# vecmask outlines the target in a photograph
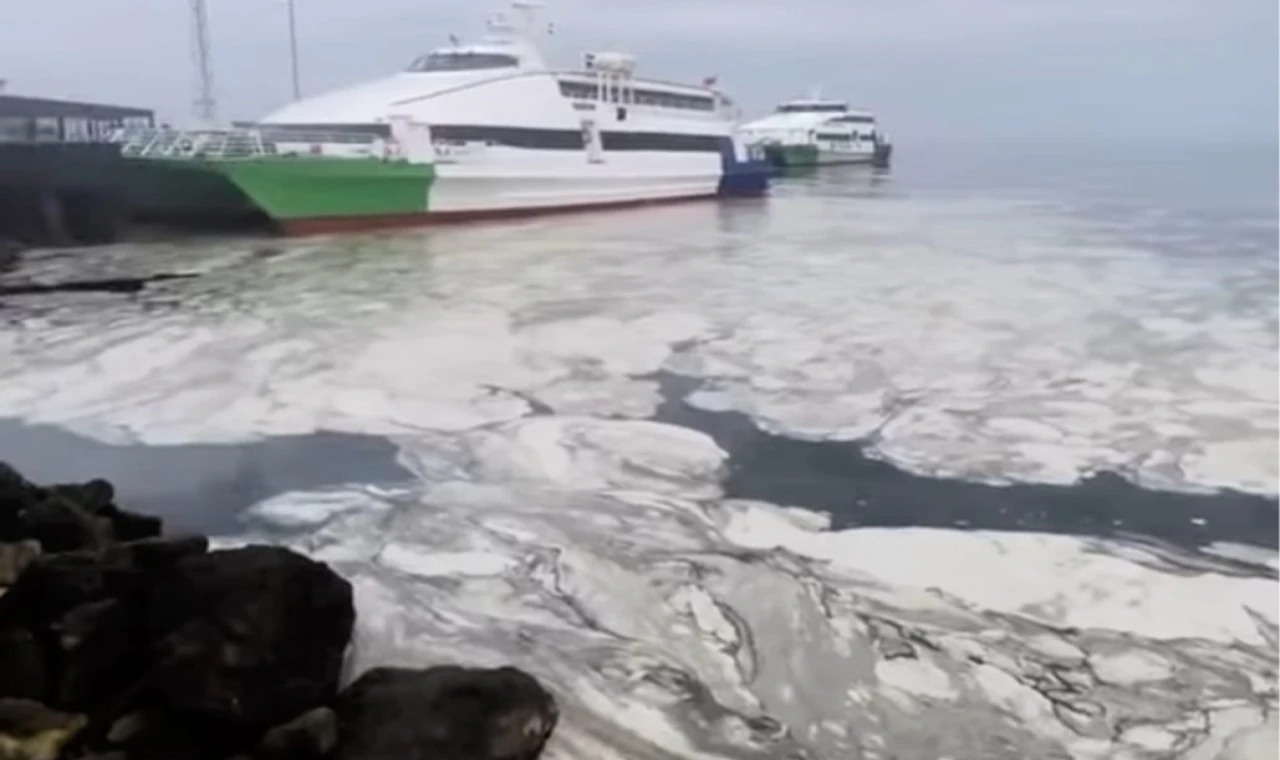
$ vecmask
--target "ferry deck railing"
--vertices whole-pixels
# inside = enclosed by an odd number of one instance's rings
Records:
[[[258,128],[242,129],[181,130],[162,128],[132,128],[119,130],[111,141],[121,144],[121,155],[134,158],[211,159],[239,159],[294,155],[318,155],[338,157],[385,157],[387,152],[386,138],[375,132],[338,131],[330,132],[307,130]]]

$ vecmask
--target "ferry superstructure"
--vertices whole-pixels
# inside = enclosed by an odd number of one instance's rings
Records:
[[[809,97],[791,100],[777,106],[774,113],[743,125],[740,133],[749,143],[766,151],[773,162],[781,166],[806,166],[815,165],[888,163],[889,143],[878,129],[875,116],[868,111],[851,109],[846,101],[826,99],[815,94]]]
[[[487,34],[473,44],[456,41],[423,55],[398,74],[292,102],[236,133],[194,135],[180,150],[156,153],[135,136],[126,150],[136,157],[177,157],[195,151],[288,231],[304,232],[411,223],[431,218],[467,218],[602,207],[765,192],[768,169],[736,134],[734,104],[707,79],[696,85],[637,78],[634,57],[612,51],[585,53],[581,67],[562,69],[547,64],[539,45],[549,30],[538,18],[538,4],[517,0],[508,11],[489,16]]]

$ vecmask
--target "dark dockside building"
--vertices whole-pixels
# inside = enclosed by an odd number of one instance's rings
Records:
[[[37,245],[109,242],[117,237],[129,211],[120,197],[120,146],[107,141],[119,127],[154,127],[154,113],[147,109],[5,94],[0,93],[0,259],[5,249],[12,249],[14,244]]]
[[[0,143],[67,142],[97,142],[105,140],[118,128],[129,126],[149,127],[155,124],[152,110],[60,100],[0,94]]]

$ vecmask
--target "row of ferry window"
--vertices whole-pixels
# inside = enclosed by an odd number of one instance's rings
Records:
[[[856,141],[859,139],[874,141],[875,135],[874,131],[864,135],[836,133],[818,133],[815,135],[816,139],[837,142],[843,142]]]
[[[606,100],[614,102],[625,102],[631,104],[704,111],[715,111],[715,100],[709,97],[653,90],[637,89],[624,90],[630,95],[619,95],[620,88],[605,86]],[[559,84],[562,95],[569,98],[586,99],[597,99],[599,91],[598,85],[580,82],[562,81]],[[613,88],[612,98],[607,96]]]
[[[110,119],[91,119],[83,117],[21,116],[17,117],[0,117],[0,142],[92,142],[106,140],[113,132],[121,127],[145,127],[151,125],[152,118],[144,116],[138,116]]]
[[[513,56],[502,54],[462,52],[435,52],[421,57],[413,62],[407,69],[412,72],[452,71],[515,67],[519,61]],[[632,89],[626,102],[631,104],[704,111],[715,111],[715,101],[709,97],[653,90]],[[596,99],[598,90],[596,85],[578,82],[561,81],[559,86],[564,97],[584,99]],[[615,84],[611,97],[605,99],[615,102],[622,102]]]

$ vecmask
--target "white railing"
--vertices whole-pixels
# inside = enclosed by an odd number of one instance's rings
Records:
[[[350,158],[391,158],[387,139],[375,132],[321,132],[308,130],[263,128],[240,129],[182,130],[159,128],[133,128],[119,130],[111,140],[121,144],[121,154],[126,157],[184,159],[245,159],[269,156],[305,155]]]

